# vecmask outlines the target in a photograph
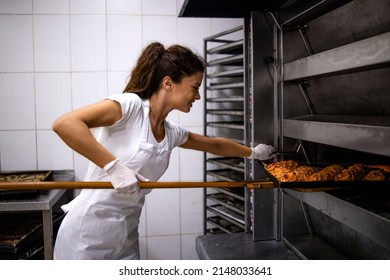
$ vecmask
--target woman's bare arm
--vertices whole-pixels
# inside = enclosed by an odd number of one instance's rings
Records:
[[[232,157],[246,157],[250,156],[252,152],[251,148],[225,138],[219,137],[214,138],[208,137],[199,134],[191,133],[190,131],[188,140],[183,144],[179,147],[190,149],[193,149],[210,153],[221,156]]]
[[[116,158],[113,154],[112,154],[99,143],[95,139],[90,130],[90,128],[112,125],[122,117],[120,104],[111,100],[105,100],[98,103],[84,107],[64,115],[54,122],[52,128],[68,146],[88,159],[96,164],[97,166],[102,167]]]

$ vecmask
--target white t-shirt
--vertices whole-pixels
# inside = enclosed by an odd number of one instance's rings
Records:
[[[143,126],[145,115],[144,107],[148,108],[146,111],[149,115],[149,100],[142,100],[137,94],[130,93],[111,95],[108,99],[118,102],[121,106],[122,112],[122,118],[112,125],[101,128],[96,138],[99,143],[100,143],[113,154],[123,163],[127,162],[134,154],[138,149],[141,139],[141,133]],[[186,129],[172,122],[165,120],[165,138],[158,144],[149,126],[148,140],[147,142],[171,151],[175,147],[179,146],[187,141],[189,133]],[[91,162],[85,177],[85,181],[109,181],[109,176],[105,171]],[[149,178],[151,180],[156,181],[160,178]]]

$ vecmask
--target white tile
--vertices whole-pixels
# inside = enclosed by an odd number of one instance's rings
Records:
[[[73,159],[73,152],[53,131],[49,130],[37,130],[37,145],[38,165],[38,169],[53,170],[70,169],[74,170]]]
[[[83,181],[88,168],[89,164],[90,161],[83,156],[77,153],[74,153],[74,165],[75,177],[75,181]]]
[[[35,71],[70,71],[70,44],[69,21],[69,16],[61,15],[38,15],[34,17],[34,44],[35,66]]]
[[[69,0],[49,0],[51,1],[45,0],[33,0],[34,5],[33,6],[33,12],[36,14],[69,14]]]
[[[105,72],[93,72],[89,73],[72,73],[72,83],[73,109],[77,109],[91,104],[99,102],[103,100],[107,97],[107,77]]]
[[[143,0],[142,4],[142,10],[143,14],[148,15],[172,15],[176,16],[177,14],[176,4],[176,0],[163,0],[165,1],[157,0]]]
[[[0,72],[29,72],[33,71],[33,39],[32,16],[24,15],[0,15],[0,35],[1,41],[0,64]]]
[[[105,3],[106,5],[105,0],[81,0],[83,1],[77,0],[70,0],[70,13],[73,14],[105,14],[106,8]]]
[[[212,26],[211,33],[214,34],[225,31],[229,29],[234,28],[238,26],[243,25],[243,19],[239,18],[212,18]]]
[[[183,149],[179,148],[179,155],[180,161],[179,159],[180,179],[182,181],[203,181],[203,171],[204,173],[203,166],[204,166],[203,161],[204,160],[203,156],[203,152],[195,150],[187,149]],[[202,128],[200,127],[196,129],[191,127],[189,130],[194,133],[202,134]]]
[[[0,105],[0,130],[13,129],[35,129],[35,111],[34,88],[34,77],[32,73],[16,73],[12,74],[0,74],[0,96],[1,100]]]
[[[204,193],[202,188],[195,188],[191,189],[180,189],[180,206],[181,218],[181,234],[199,234],[203,232],[203,221],[204,223],[203,214],[203,195]]]
[[[147,260],[147,238],[145,237],[139,237],[139,246],[140,256],[140,260]]]
[[[146,207],[147,215],[146,224],[147,236],[152,236],[174,234],[180,234],[180,224],[179,201],[179,189],[155,189],[146,197],[147,201]]]
[[[107,14],[125,14],[138,15],[142,14],[141,9],[142,11],[142,0],[107,0]]]
[[[0,154],[1,158],[0,169],[3,171],[34,170],[37,170],[36,159],[36,135],[35,131],[0,131]]]
[[[204,19],[198,18],[194,19],[190,18],[178,18],[178,43],[188,47],[196,53],[202,57],[204,57],[203,48],[204,48],[203,41],[204,38],[210,35],[211,23],[210,19]],[[203,119],[204,111],[204,98],[203,94],[204,90],[203,83],[199,90],[201,99],[196,101],[190,112],[188,113],[179,112],[179,123],[184,126],[203,126],[204,118]]]
[[[197,255],[196,248],[196,242],[195,240],[198,235],[201,235],[199,234],[197,235],[182,235],[181,238],[181,244],[182,256],[182,260],[199,260],[198,253]]]
[[[0,3],[0,14],[31,14],[32,12],[32,1],[34,0],[1,0]]]
[[[167,120],[171,121],[175,123],[179,124],[179,117],[180,111],[176,110],[172,111],[171,111],[167,117]]]
[[[174,235],[172,236],[164,236],[148,237],[147,240],[148,244],[147,248],[148,260],[181,260],[180,251],[180,235]]]
[[[117,93],[122,93],[128,82],[129,72],[108,72],[108,95],[119,94]]]
[[[143,38],[144,46],[154,41],[158,41],[164,45],[168,46],[177,42],[177,20],[176,16],[143,16]]]
[[[141,16],[108,16],[107,21],[107,31],[108,65],[108,71],[125,71],[129,72],[134,66],[142,50],[142,23]]]
[[[178,18],[178,43],[185,45],[189,47],[194,51],[203,57],[204,55],[204,38],[211,35],[211,19],[207,18]]]
[[[105,16],[75,15],[71,17],[71,62],[73,71],[106,71],[106,20]]]
[[[203,89],[203,85],[202,85],[199,90],[201,97],[201,99],[196,101],[191,109],[189,113],[183,112],[178,112],[178,123],[183,126],[185,127],[192,126],[203,126],[204,122],[204,106]]]
[[[70,73],[37,73],[35,77],[36,85],[36,105],[37,127],[39,129],[51,129],[53,122],[62,115],[72,110],[71,103]]]
[[[138,228],[139,236],[144,236],[148,235],[145,233],[147,232],[146,227],[146,219],[147,215],[146,210],[146,206],[145,204],[144,206],[141,213],[139,224]],[[146,204],[146,202],[144,203]]]

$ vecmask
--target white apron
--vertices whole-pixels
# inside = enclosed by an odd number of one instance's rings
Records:
[[[115,189],[98,189],[94,190],[83,190],[80,195],[63,208],[70,209],[62,223],[57,236],[54,253],[54,259],[112,259],[139,259],[138,230],[139,220],[146,195],[151,190],[141,190],[139,194],[130,195],[117,193]],[[125,165],[152,181],[156,181],[161,177],[168,167],[171,151],[163,149],[157,145],[148,143],[148,132],[150,134],[149,107],[144,105],[144,119],[141,134],[141,142],[136,153]]]

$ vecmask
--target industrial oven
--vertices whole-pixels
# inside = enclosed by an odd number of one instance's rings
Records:
[[[218,110],[205,106],[206,127],[215,134],[230,135],[236,140],[253,146],[259,143],[273,144],[279,152],[276,161],[293,160],[302,164],[322,167],[335,163],[348,166],[358,163],[369,165],[390,165],[390,2],[385,0],[370,1],[360,0],[313,0],[309,1],[289,0],[285,1],[261,1],[246,8],[234,9],[240,1],[229,1],[225,8],[217,12],[217,7],[204,12],[191,6],[194,2],[187,0],[181,12],[181,16],[191,16],[191,8],[194,16],[217,17],[232,17],[244,18],[243,39],[219,40],[220,45],[235,46],[235,53],[228,47],[223,60],[217,59],[219,70],[206,73],[206,95],[220,99],[233,98],[238,105],[219,105]],[[390,259],[390,182],[387,175],[386,180],[378,183],[348,182],[341,184],[330,182],[325,186],[307,183],[296,189],[290,184],[281,184],[270,177],[265,168],[266,164],[257,161],[214,158],[205,155],[206,180],[211,180],[216,170],[222,170],[228,179],[235,180],[231,175],[248,180],[271,180],[276,184],[274,189],[245,190],[240,199],[246,203],[240,227],[226,230],[221,235],[211,235],[207,230],[213,226],[205,226],[205,235],[197,239],[198,252],[201,258],[247,258],[246,252],[251,251],[250,258],[355,259]],[[229,61],[229,55],[240,59],[232,61],[232,69],[221,64]],[[209,51],[224,52],[222,47],[205,49],[206,58]],[[211,41],[225,33],[205,39]],[[258,253],[267,249],[272,254]],[[205,206],[209,204],[206,193]],[[224,132],[230,128],[232,132]]]

